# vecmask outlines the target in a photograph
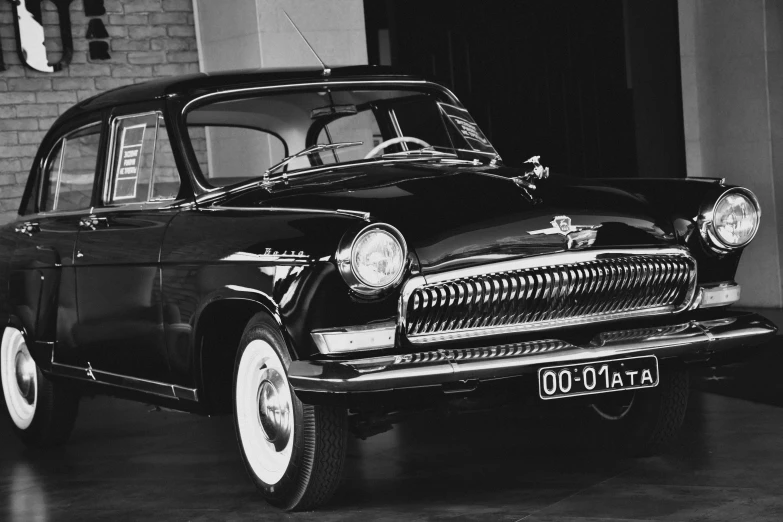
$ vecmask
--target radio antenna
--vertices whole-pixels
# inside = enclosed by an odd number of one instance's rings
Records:
[[[328,77],[331,73],[331,69],[327,67],[325,63],[321,59],[312,46],[306,38],[286,11],[283,11],[285,15],[294,28],[305,43],[308,47],[312,53],[322,66],[323,70],[323,76]]]

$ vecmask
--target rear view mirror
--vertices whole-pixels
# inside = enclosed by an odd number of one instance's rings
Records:
[[[311,111],[310,118],[314,120],[326,117],[330,117],[336,115],[350,115],[355,114],[358,112],[355,105],[331,105],[323,107],[316,108]]]

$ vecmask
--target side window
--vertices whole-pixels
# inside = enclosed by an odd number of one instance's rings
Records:
[[[50,155],[45,172],[41,194],[40,211],[63,211],[88,209],[90,206],[99,149],[101,125],[97,123],[73,132],[62,139]]]
[[[215,125],[189,125],[188,130],[191,142],[204,178],[213,186],[225,186],[260,176],[264,171],[284,158],[286,153],[285,146],[282,140],[274,134],[258,129],[243,127]]]
[[[109,168],[109,183],[105,201],[118,204],[168,200],[176,198],[179,191],[180,181],[164,121],[160,112],[117,118],[113,124],[113,154]]]

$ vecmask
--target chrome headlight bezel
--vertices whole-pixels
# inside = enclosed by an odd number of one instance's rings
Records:
[[[761,209],[758,200],[753,192],[747,189],[739,187],[733,187],[720,192],[717,196],[709,199],[703,204],[701,211],[698,217],[697,224],[702,238],[707,246],[714,252],[721,254],[725,254],[746,247],[754,238],[758,231],[761,215]],[[715,228],[714,221],[716,210],[723,199],[732,194],[739,194],[746,198],[754,207],[756,214],[756,221],[752,232],[750,236],[747,240],[740,244],[733,245],[725,242]]]
[[[385,223],[373,223],[365,226],[357,231],[346,233],[340,241],[335,257],[338,268],[343,278],[351,290],[363,296],[372,297],[382,295],[399,285],[403,278],[407,264],[408,252],[407,245],[403,236],[395,227]],[[394,238],[400,246],[402,262],[400,268],[394,278],[387,284],[380,286],[373,286],[363,281],[357,273],[353,261],[353,255],[357,242],[367,234],[379,230]]]

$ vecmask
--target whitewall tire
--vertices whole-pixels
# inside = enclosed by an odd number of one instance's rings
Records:
[[[240,452],[249,475],[269,503],[287,510],[303,510],[312,509],[328,501],[339,485],[345,460],[347,440],[347,413],[344,409],[302,404],[288,383],[287,370],[291,360],[278,326],[268,315],[258,314],[248,323],[241,340],[235,363],[233,394],[235,428]]]
[[[9,326],[4,330],[0,344],[0,380],[5,411],[13,429],[23,442],[31,446],[46,447],[62,445],[69,439],[78,410],[78,395],[67,387],[51,382],[43,375],[30,354],[23,332],[16,328]]]
[[[293,401],[282,362],[270,344],[264,340],[254,339],[246,346],[237,371],[235,396],[238,429],[247,461],[255,476],[265,483],[272,485],[277,484],[283,477],[291,459],[294,436],[292,430]]]
[[[37,373],[35,364],[26,345],[23,334],[14,328],[6,328],[0,344],[0,366],[3,394],[10,419],[19,430],[26,430],[31,424],[35,414],[37,403]]]

